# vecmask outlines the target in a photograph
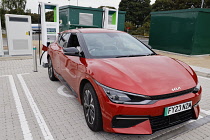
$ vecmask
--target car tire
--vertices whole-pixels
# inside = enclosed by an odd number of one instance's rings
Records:
[[[53,81],[57,81],[58,80],[55,76],[54,72],[54,68],[53,67],[51,58],[49,56],[48,61],[48,75],[50,80]]]
[[[83,89],[83,107],[85,119],[88,126],[91,130],[95,132],[103,130],[102,129],[102,118],[100,105],[98,99],[98,98],[95,91],[93,87],[90,83],[86,83]]]

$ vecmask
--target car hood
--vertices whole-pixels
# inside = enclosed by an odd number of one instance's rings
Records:
[[[89,74],[97,81],[102,84],[109,87],[120,90],[140,94],[152,96],[150,95],[157,95],[166,94],[179,91],[188,89],[196,86],[196,82],[193,78],[192,74],[185,68],[179,63],[173,59],[165,56],[156,55],[154,56],[132,57],[117,58],[97,59],[87,59],[88,70]],[[175,88],[179,90],[173,91],[173,90],[171,90]]]

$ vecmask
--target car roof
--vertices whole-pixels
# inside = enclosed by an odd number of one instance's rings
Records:
[[[71,32],[73,32],[78,33],[76,32],[85,33],[122,33],[122,31],[113,30],[109,29],[95,28],[79,28],[81,29],[77,29],[67,30],[60,33]]]

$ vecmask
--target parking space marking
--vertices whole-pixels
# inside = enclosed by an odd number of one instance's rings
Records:
[[[66,97],[75,98],[75,96],[68,94],[64,92],[65,85],[60,86],[57,90],[58,94],[59,94]]]
[[[205,114],[208,115],[210,115],[210,110],[208,111],[201,109],[200,111]]]
[[[37,105],[34,100],[25,82],[22,76],[22,75],[29,74],[27,73],[23,74],[17,74],[17,76],[20,82],[26,96],[31,107],[37,121],[43,135],[45,140],[54,140],[54,139],[42,115],[41,114],[40,110],[39,110]]]
[[[19,120],[21,127],[23,135],[25,140],[32,140],[33,138],[31,132],[29,128],[28,122],[27,122],[25,114],[22,106],[18,92],[15,84],[14,79],[12,75],[7,75],[3,76],[0,76],[1,77],[8,77],[9,79],[10,85],[13,95],[13,96],[15,103],[18,114]]]
[[[203,118],[203,116],[199,115],[197,119],[195,120],[191,120],[186,123],[186,124],[191,123]]]

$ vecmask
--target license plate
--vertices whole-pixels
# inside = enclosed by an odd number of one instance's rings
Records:
[[[190,102],[186,102],[181,104],[173,105],[175,106],[166,107],[164,112],[164,116],[168,116],[174,114],[188,110],[190,110],[192,107],[192,101],[188,101]]]

